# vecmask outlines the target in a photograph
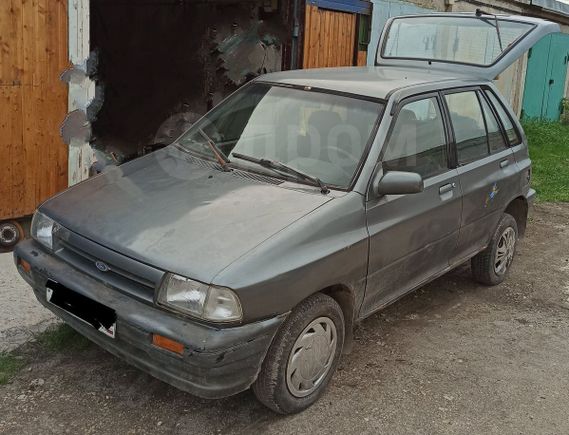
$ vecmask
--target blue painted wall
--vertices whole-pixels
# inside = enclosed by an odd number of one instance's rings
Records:
[[[306,3],[310,5],[316,6],[320,8],[355,13],[364,14],[369,15],[371,7],[369,0],[307,0]]]
[[[373,5],[372,22],[372,28],[370,42],[368,50],[367,64],[370,66],[374,65],[380,35],[383,28],[388,19],[395,16],[414,14],[423,14],[437,12],[433,10],[419,7],[411,3],[393,0],[372,0]]]

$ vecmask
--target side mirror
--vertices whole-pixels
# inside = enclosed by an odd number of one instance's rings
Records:
[[[418,193],[424,191],[424,185],[422,177],[419,174],[411,172],[395,171],[385,172],[382,177],[378,174],[373,183],[373,192],[378,196],[391,194],[393,195]]]

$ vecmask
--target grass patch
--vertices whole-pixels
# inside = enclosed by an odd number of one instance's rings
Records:
[[[89,347],[91,343],[89,340],[78,333],[66,324],[59,324],[50,328],[37,336],[37,341],[45,348],[50,351],[57,352],[61,352],[70,350],[74,351],[83,350]]]
[[[0,386],[8,383],[18,372],[22,368],[36,355],[45,351],[62,353],[68,351],[79,351],[87,349],[92,344],[89,340],[73,330],[72,328],[65,324],[58,324],[50,328],[36,336],[36,343],[30,343],[19,348],[12,352],[4,353],[0,353]]]
[[[0,356],[0,385],[6,384],[25,364],[24,358],[19,358],[11,354],[7,353],[6,354],[2,353]]]
[[[541,201],[562,202],[569,202],[569,125],[551,122],[530,120],[522,122],[528,138],[530,155],[533,165],[533,173],[532,186],[537,192],[537,199]]]

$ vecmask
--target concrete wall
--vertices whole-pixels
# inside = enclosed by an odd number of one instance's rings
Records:
[[[89,177],[89,170],[94,158],[92,149],[87,139],[81,134],[76,134],[76,129],[89,128],[86,121],[87,108],[95,96],[95,83],[88,78],[86,73],[90,47],[89,16],[90,0],[68,0],[69,56],[73,70],[68,81],[69,91],[68,101],[70,114],[76,114],[75,118],[83,121],[74,121],[70,115],[63,124],[71,131],[66,140],[69,146],[68,169],[69,185],[75,184]],[[71,123],[83,122],[84,126],[71,125]]]

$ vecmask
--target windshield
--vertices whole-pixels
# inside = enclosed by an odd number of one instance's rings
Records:
[[[259,83],[254,83],[243,88],[207,114],[176,142],[188,151],[212,158],[213,154],[207,140],[200,131],[204,132],[229,159],[233,165],[238,165],[253,170],[269,171],[271,175],[286,178],[287,174],[273,172],[251,162],[232,157],[233,153],[282,163],[304,173],[321,180],[328,185],[347,188],[355,174],[365,150],[375,124],[384,106],[379,102],[327,93]]]
[[[456,17],[423,16],[398,18],[393,21],[390,27],[382,49],[382,58],[395,58],[431,60],[461,63],[483,66],[491,65],[518,40],[532,30],[534,25],[526,23],[505,20],[493,16],[473,17]]]

